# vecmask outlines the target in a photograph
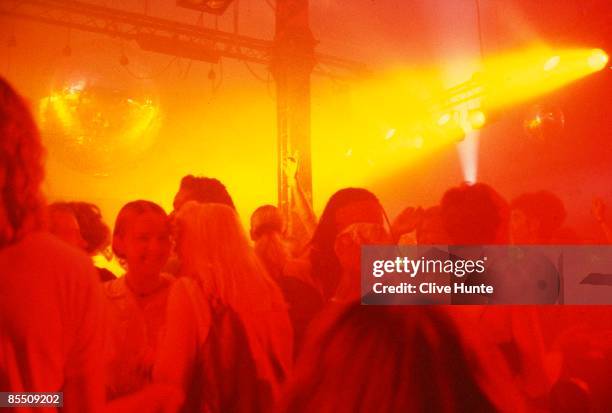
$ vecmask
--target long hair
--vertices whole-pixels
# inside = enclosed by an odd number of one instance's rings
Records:
[[[20,240],[28,233],[43,226],[44,208],[44,200],[40,190],[40,185],[44,177],[43,157],[44,151],[37,126],[26,103],[4,79],[0,78],[0,228],[0,248],[7,246]]]
[[[191,201],[184,205],[176,215],[176,223],[178,227],[180,249],[184,251],[181,258],[188,263],[187,266],[206,295],[239,310],[271,310],[285,307],[280,290],[276,286],[259,261],[249,243],[246,235],[236,213],[230,206],[213,203],[204,204]]]
[[[285,396],[278,411],[284,413],[318,412],[323,413],[367,412],[374,411],[382,413],[405,412],[469,413],[476,412],[520,411],[521,401],[511,387],[511,380],[504,367],[487,363],[488,359],[461,334],[457,326],[443,310],[433,307],[389,307],[363,306],[356,302],[329,313],[313,326],[310,338],[305,344],[299,357]]]
[[[189,195],[186,201],[196,201],[202,203],[219,203],[227,205],[234,209],[236,209],[232,198],[224,184],[216,178],[200,177],[190,175],[186,175],[181,179],[179,191],[186,191]]]
[[[353,203],[368,201],[380,204],[378,198],[371,192],[362,188],[344,188],[333,194],[328,201],[321,216],[310,243],[311,249],[310,256],[310,260],[313,277],[320,284],[325,295],[329,297],[333,294],[341,271],[341,267],[334,251],[334,246],[337,235],[344,228],[340,228],[336,220],[336,214],[340,209]],[[384,218],[384,210],[380,205],[380,212]]]
[[[544,242],[548,242],[553,235],[560,229],[566,217],[566,210],[560,198],[551,192],[542,190],[535,192],[522,194],[512,201],[510,205],[511,209],[521,210],[529,219],[536,220],[539,224],[537,236],[539,241]]]

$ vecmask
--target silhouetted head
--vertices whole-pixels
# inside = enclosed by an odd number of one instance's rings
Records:
[[[344,188],[333,194],[327,203],[321,216],[312,238],[310,258],[313,276],[320,285],[327,299],[334,293],[341,270],[341,266],[334,252],[334,244],[339,233],[352,224],[359,223],[369,223],[384,226],[386,221],[385,213],[377,197],[371,192],[362,188]]]
[[[521,195],[512,201],[510,205],[511,209],[510,232],[513,244],[524,244],[547,243],[560,228],[565,218],[566,213],[562,201],[555,195],[547,191],[540,191]]]
[[[508,218],[507,205],[501,196],[491,187],[485,184],[478,183],[473,185],[464,184],[450,189],[444,194],[440,204],[442,220],[444,228],[450,239],[450,242],[456,245],[496,244],[505,242],[507,237],[505,233]]]
[[[382,207],[377,197],[371,192],[362,188],[344,188],[333,194],[328,201],[320,218],[312,238],[311,244],[316,248],[323,250],[333,250],[333,245],[338,234],[344,229],[350,225],[356,223],[370,223],[384,225],[385,219],[385,215]]]
[[[48,227],[50,232],[67,243],[81,250],[85,250],[86,242],[82,237],[79,223],[69,203],[65,202],[56,202],[48,205]]]
[[[282,234],[284,227],[283,218],[278,208],[272,205],[263,205],[255,210],[251,216],[250,222],[251,226],[250,231],[250,236],[253,241],[257,241],[262,235],[273,233]]]
[[[100,210],[95,204],[85,202],[75,201],[67,203],[74,213],[74,215],[78,222],[81,236],[85,242],[85,249],[88,254],[94,255],[108,248],[111,241],[111,233],[109,228],[103,220]]]
[[[192,175],[188,175],[182,178],[179,189],[174,199],[173,206],[176,213],[187,201],[194,201],[202,203],[218,203],[227,205],[235,209],[234,203],[225,186],[218,180],[214,178],[198,177]]]

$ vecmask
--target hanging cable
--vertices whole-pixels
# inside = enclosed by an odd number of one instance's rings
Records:
[[[130,69],[128,64],[121,65],[129,75],[139,80],[152,80],[156,79],[165,74],[174,62],[177,61],[178,57],[173,57],[163,68],[156,73],[152,75],[148,76],[143,76],[135,73]]]
[[[483,46],[482,28],[481,21],[481,17],[480,2],[479,0],[475,0],[477,17],[477,25],[479,44],[480,57],[482,61],[484,55]]]

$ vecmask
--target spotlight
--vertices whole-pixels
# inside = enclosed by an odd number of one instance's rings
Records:
[[[418,135],[414,137],[413,143],[414,147],[418,149],[422,148],[424,144],[424,140],[422,136]]]
[[[599,49],[593,49],[590,55],[587,60],[588,64],[592,69],[597,71],[603,69],[606,65],[608,61],[608,56],[603,50]]]
[[[482,128],[486,122],[486,118],[485,114],[481,111],[480,110],[476,110],[469,113],[468,118],[469,124],[471,125],[472,129],[477,130]]]
[[[550,71],[557,67],[560,61],[560,56],[556,55],[550,58],[545,62],[544,67],[543,67],[545,71]]]
[[[443,126],[449,122],[451,118],[451,115],[447,113],[445,114],[444,114],[439,118],[437,122],[439,126]]]
[[[443,139],[447,141],[454,141],[461,142],[465,137],[466,131],[459,119],[455,116],[451,115],[450,113],[446,113],[439,118],[437,123],[438,125],[436,133]]]
[[[191,9],[213,14],[218,15],[222,15],[226,10],[232,2],[234,0],[177,0],[177,6]]]

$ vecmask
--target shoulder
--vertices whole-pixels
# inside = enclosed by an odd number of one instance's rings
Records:
[[[65,243],[49,233],[42,232],[38,232],[28,236],[20,243],[23,250],[34,259],[43,259],[56,265],[65,266],[86,265],[93,268],[92,260],[84,252]]]
[[[77,283],[92,283],[97,281],[97,275],[90,257],[83,252],[61,241],[50,234],[43,232],[37,232],[29,235],[18,243],[7,248],[0,252],[0,267],[4,270],[10,269],[11,272],[28,274],[35,278],[56,278]]]

